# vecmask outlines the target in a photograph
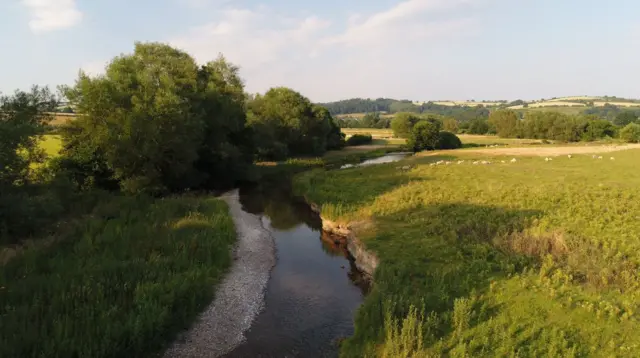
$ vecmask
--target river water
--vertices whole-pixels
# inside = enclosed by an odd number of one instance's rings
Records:
[[[353,334],[353,318],[366,293],[367,286],[343,247],[327,234],[322,232],[322,224],[318,215],[312,211],[302,198],[296,198],[291,194],[290,183],[263,182],[255,186],[240,188],[240,201],[244,211],[260,216],[264,227],[270,231],[275,240],[277,262],[271,273],[265,296],[265,307],[252,324],[250,330],[246,332],[246,341],[225,356],[229,358],[246,357],[338,357],[339,341]],[[378,163],[400,160],[404,155],[391,155],[371,160]]]

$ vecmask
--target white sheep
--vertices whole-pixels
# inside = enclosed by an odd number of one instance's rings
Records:
[[[476,165],[480,163],[477,161],[475,161],[471,164]]]
[[[404,166],[403,165],[402,170],[409,170],[410,168],[410,166]]]
[[[513,163],[517,162],[517,160],[518,159],[514,158],[510,161]]]
[[[504,164],[507,162],[503,160],[502,159],[501,163]]]
[[[572,157],[572,155],[570,154],[567,156],[570,160]]]
[[[610,160],[615,160],[615,158],[613,157],[611,157]]]
[[[603,159],[603,157],[602,156],[598,156],[598,159]]]

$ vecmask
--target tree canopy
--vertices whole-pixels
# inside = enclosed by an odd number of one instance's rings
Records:
[[[75,106],[80,115],[73,128],[64,133],[64,155],[81,166],[85,161],[96,161],[109,172],[124,190],[135,192],[142,191],[158,193],[202,186],[215,186],[239,178],[251,160],[251,152],[246,149],[245,111],[244,107],[245,99],[243,84],[238,75],[238,69],[221,57],[200,67],[193,58],[186,53],[163,44],[153,43],[136,43],[134,54],[118,56],[108,65],[104,75],[93,78],[81,73],[74,87],[66,89],[66,96]]]

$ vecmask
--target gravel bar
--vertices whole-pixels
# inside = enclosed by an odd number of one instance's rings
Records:
[[[264,307],[264,295],[270,272],[276,261],[275,243],[268,230],[263,227],[260,217],[244,212],[240,204],[238,190],[234,190],[219,197],[228,204],[237,232],[237,240],[232,267],[226,276],[216,289],[214,301],[198,318],[191,328],[165,352],[164,357],[218,357],[229,352],[245,340],[244,333],[251,327],[251,323]]]

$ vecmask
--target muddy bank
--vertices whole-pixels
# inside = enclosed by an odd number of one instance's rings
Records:
[[[214,301],[198,318],[191,328],[165,352],[164,357],[218,357],[232,350],[244,341],[246,331],[250,328],[253,321],[264,307],[264,294],[269,278],[269,274],[276,261],[274,241],[269,232],[263,227],[260,217],[243,211],[239,199],[238,190],[234,190],[220,197],[228,204],[237,232],[237,242],[234,251],[234,262],[228,274],[216,289]]]
[[[362,274],[366,275],[369,280],[372,280],[375,270],[379,264],[379,260],[376,255],[369,251],[367,251],[364,245],[355,235],[352,229],[348,226],[340,225],[332,221],[322,217],[319,206],[307,200],[311,209],[319,215],[322,221],[322,227],[323,231],[328,232],[339,237],[345,241],[347,250],[353,259],[356,267]]]

